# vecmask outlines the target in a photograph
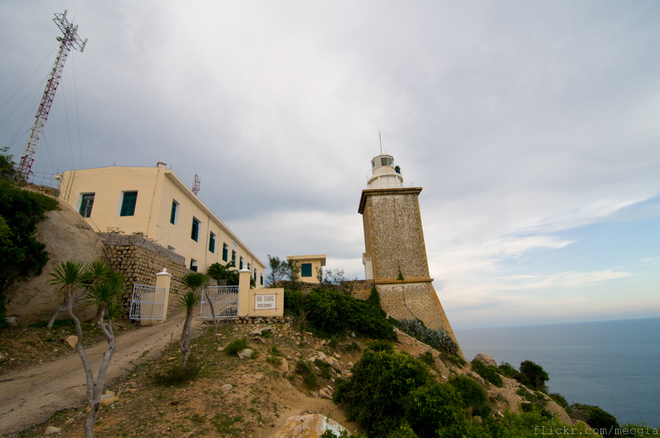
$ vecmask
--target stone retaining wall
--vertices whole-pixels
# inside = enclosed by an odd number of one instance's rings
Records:
[[[169,299],[169,309],[177,306],[179,298],[184,291],[181,282],[182,277],[191,272],[186,266],[184,257],[169,250],[138,235],[127,235],[112,233],[98,233],[106,248],[107,260],[114,271],[124,273],[127,289],[124,298],[124,307],[129,308],[133,284],[139,284],[155,286],[156,282],[156,274],[160,272],[165,268],[172,276]]]

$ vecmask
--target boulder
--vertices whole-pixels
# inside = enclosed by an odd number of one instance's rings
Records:
[[[238,357],[242,359],[249,358],[251,358],[253,355],[253,350],[249,349],[245,349],[238,352]]]
[[[116,395],[112,394],[105,394],[101,396],[101,400],[100,402],[101,406],[109,406],[119,401],[119,399]]]
[[[335,421],[320,414],[309,414],[289,417],[279,431],[270,438],[318,438],[325,432],[329,430],[338,436],[346,429]]]
[[[54,266],[68,260],[88,263],[104,258],[105,248],[99,236],[75,210],[65,203],[59,202],[61,210],[48,212],[46,219],[37,225],[36,239],[46,245],[46,251],[50,254],[50,258],[44,267],[41,275],[29,278],[25,281],[19,280],[10,285],[5,292],[7,300],[6,309],[6,316],[21,325],[27,325],[42,322],[48,322],[53,312],[58,308],[62,301],[62,295],[57,286],[51,285],[48,273],[52,272]],[[79,306],[74,309],[75,315],[84,320],[90,320],[96,315],[96,307]],[[68,318],[67,312],[60,312],[60,318]]]
[[[44,434],[45,435],[57,434],[61,433],[62,429],[57,427],[52,426],[48,426],[45,431]]]
[[[479,361],[483,363],[484,365],[497,367],[498,366],[496,361],[489,355],[485,353],[479,353],[474,357],[473,361]]]

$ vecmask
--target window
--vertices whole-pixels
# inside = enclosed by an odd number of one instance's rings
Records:
[[[225,243],[223,243],[222,261],[227,262],[228,260],[228,245]]]
[[[177,201],[173,200],[172,203],[170,219],[170,223],[174,225],[177,225],[178,220],[178,216],[179,204]]]
[[[312,264],[310,263],[302,263],[301,266],[301,276],[304,277],[312,277]]]
[[[122,202],[120,212],[120,216],[133,216],[135,211],[137,197],[138,191],[132,191],[130,192],[122,192],[123,194]]]
[[[234,250],[232,250],[232,256],[231,261],[234,266],[236,266],[236,251]]]
[[[243,257],[241,255],[239,263],[239,270],[242,270],[243,269],[244,261]]]
[[[192,223],[191,238],[192,239],[197,242],[199,240],[200,222],[199,220],[193,217]]]
[[[209,251],[212,253],[216,252],[215,251],[216,235],[212,232],[210,233],[209,242]]]
[[[264,284],[263,274],[261,274],[260,277],[260,285],[263,286]]]
[[[257,270],[255,267],[254,272],[254,274],[253,275],[255,283],[256,283],[257,279]]]
[[[89,194],[81,194],[80,208],[79,212],[81,216],[87,218],[91,216],[91,214],[95,193]]]
[[[198,267],[197,262],[195,259],[191,259],[190,264],[190,270],[196,272],[198,271]]]
[[[250,271],[251,269],[251,264],[249,263],[247,263],[247,270]]]

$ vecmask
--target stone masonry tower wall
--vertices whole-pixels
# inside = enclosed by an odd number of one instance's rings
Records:
[[[435,290],[429,271],[418,197],[423,188],[405,188],[400,185],[386,188],[370,188],[362,191],[358,213],[363,214],[363,221],[365,240],[365,252],[363,256],[366,278],[373,280],[379,293],[382,307],[388,314],[396,319],[420,319],[429,328],[434,330],[443,329],[459,345]],[[376,170],[382,175],[388,173],[377,166]]]

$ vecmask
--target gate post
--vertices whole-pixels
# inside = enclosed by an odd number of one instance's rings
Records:
[[[248,316],[249,312],[249,308],[250,282],[251,275],[250,271],[246,269],[239,270],[239,286],[238,309],[238,316],[243,317]]]
[[[171,282],[172,274],[168,273],[166,268],[163,268],[163,271],[156,274],[156,287],[161,287],[165,289],[163,300],[163,315],[162,322],[167,320],[168,307],[170,287]]]

